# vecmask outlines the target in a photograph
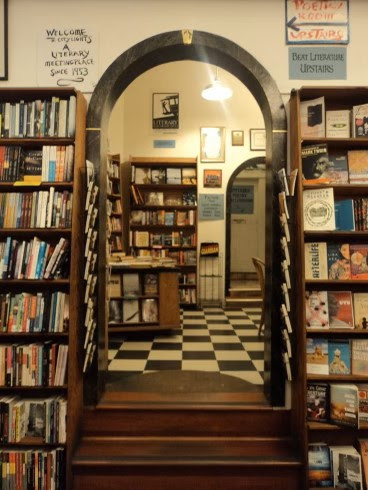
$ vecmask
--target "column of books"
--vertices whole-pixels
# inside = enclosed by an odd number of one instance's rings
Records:
[[[85,319],[84,324],[85,330],[83,371],[84,373],[91,367],[96,349],[95,331],[96,331],[96,309],[97,261],[97,220],[98,210],[97,197],[99,189],[93,178],[88,183],[85,205],[85,211],[86,215],[85,224],[85,250],[84,254],[85,258],[84,278],[85,284],[85,294],[84,298],[85,308]]]
[[[284,167],[278,173],[280,180],[282,190],[278,193],[279,205],[279,213],[281,228],[280,244],[282,252],[281,263],[282,276],[281,287],[281,297],[282,299],[280,312],[281,316],[281,325],[282,343],[281,354],[286,376],[290,382],[293,378],[292,360],[293,358],[293,330],[292,326],[295,313],[292,309],[294,303],[292,298],[294,293],[292,286],[294,282],[295,267],[291,267],[291,261],[294,256],[293,249],[292,236],[290,232],[291,224],[294,226],[295,221],[293,211],[295,206],[293,202],[295,185],[297,174],[293,171],[288,180]]]
[[[55,89],[55,96],[41,89],[1,90],[0,97],[0,135],[2,142],[0,149],[0,338],[0,459],[1,463],[0,488],[31,488],[36,480],[38,488],[65,489],[67,389],[69,332],[74,328],[69,319],[70,267],[70,252],[72,237],[72,222],[76,113],[76,91]]]

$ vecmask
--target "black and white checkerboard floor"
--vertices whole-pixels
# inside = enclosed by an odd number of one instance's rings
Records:
[[[217,372],[237,377],[253,384],[263,385],[264,355],[264,339],[258,335],[258,326],[260,319],[260,310],[255,308],[251,309],[239,308],[226,309],[218,308],[205,308],[198,311],[181,311],[181,329],[173,330],[168,334],[154,334],[114,336],[109,341],[109,364],[108,371],[113,372],[124,372],[124,375],[164,370],[193,370]]]

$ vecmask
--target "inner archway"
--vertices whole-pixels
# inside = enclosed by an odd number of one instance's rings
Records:
[[[247,52],[233,42],[216,35],[198,31],[172,31],[149,38],[127,50],[108,67],[93,92],[87,116],[87,144],[86,155],[88,160],[93,162],[100,189],[98,202],[100,221],[98,243],[99,271],[98,294],[98,362],[91,374],[91,386],[97,386],[96,398],[104,390],[105,374],[107,367],[106,291],[106,227],[101,218],[106,215],[106,180],[103,176],[103,167],[107,154],[107,130],[110,113],[117,99],[129,84],[138,76],[152,67],[172,61],[186,60],[203,61],[216,65],[233,74],[249,89],[258,103],[264,116],[266,132],[266,226],[268,238],[266,249],[266,295],[268,299],[265,305],[265,339],[267,346],[265,350],[265,391],[273,405],[283,404],[283,392],[282,369],[277,348],[280,342],[278,325],[279,309],[276,302],[272,305],[272,298],[278,298],[278,282],[279,268],[277,263],[278,235],[274,236],[278,227],[278,216],[274,206],[275,196],[278,190],[274,175],[278,169],[286,165],[286,119],[284,105],[275,83],[267,71]]]

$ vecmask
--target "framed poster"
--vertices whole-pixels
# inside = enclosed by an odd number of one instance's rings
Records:
[[[266,149],[266,136],[265,129],[250,129],[250,150],[261,151]]]
[[[206,187],[210,187],[215,188],[213,187],[221,188],[222,186],[222,170],[218,169],[204,169],[203,174],[203,186]]]
[[[153,93],[152,106],[152,129],[179,129],[179,93]]]
[[[200,134],[200,156],[201,162],[207,163],[221,163],[225,162],[225,127],[202,127]]]
[[[0,52],[0,80],[8,80],[8,18],[8,0],[0,0],[0,43],[1,47]]]

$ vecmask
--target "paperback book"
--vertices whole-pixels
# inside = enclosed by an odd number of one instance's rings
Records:
[[[361,104],[353,106],[352,111],[352,133],[353,137],[368,137],[368,104]]]
[[[342,199],[344,200],[335,201],[334,205],[335,213],[335,222],[337,231],[355,231],[355,218],[354,203],[353,199]]]
[[[330,163],[327,144],[322,143],[320,144],[303,146],[301,150],[302,168],[302,172],[304,180],[304,183],[308,184],[321,183],[330,183],[330,178],[327,173],[331,165]]]
[[[328,279],[327,258],[327,242],[312,242],[304,244],[305,250],[305,279]]]
[[[183,168],[182,171],[182,184],[187,185],[193,185],[197,184],[196,168]]]
[[[351,111],[347,109],[341,110],[327,110],[325,115],[326,119],[326,138],[349,138],[351,125],[350,120],[350,113]]]
[[[108,319],[109,323],[120,323],[122,320],[122,308],[121,301],[112,299],[114,300],[109,300],[109,317]]]
[[[355,428],[359,428],[359,419],[358,415],[359,411],[358,388],[356,385],[350,384],[344,384],[330,383],[330,420],[338,425],[346,426]]]
[[[327,245],[327,258],[328,274],[328,278],[332,280],[348,280],[351,278],[350,257],[350,249],[349,244],[345,243],[341,243],[329,242]]]
[[[328,353],[329,375],[347,375],[351,373],[350,354],[350,339],[331,340],[331,338],[328,342]]]
[[[151,183],[154,184],[165,184],[166,182],[166,172],[165,168],[152,168],[151,173]]]
[[[360,183],[368,183],[368,150],[349,150],[348,153],[349,182],[357,184]]]
[[[328,445],[324,443],[310,443],[308,446],[308,482],[309,488],[318,487],[333,487],[330,460],[330,453]]]
[[[153,323],[158,322],[158,304],[156,299],[149,298],[151,299],[144,299],[142,302],[142,320],[145,322],[149,323]]]
[[[145,295],[154,295],[158,294],[158,275],[156,274],[152,274],[148,273],[144,275],[143,286]]]
[[[364,280],[368,280],[368,244],[356,244],[354,243],[350,245],[351,276],[351,279]]]
[[[136,323],[140,321],[139,310],[139,301],[135,299],[130,299],[128,300],[124,300],[123,303],[123,323]]]
[[[318,337],[308,337],[306,344],[306,362],[307,374],[329,375],[328,354],[328,343],[327,339]]]
[[[351,339],[351,354],[352,374],[355,375],[368,376],[368,340],[364,339]]]
[[[306,291],[305,303],[306,311],[306,328],[329,328],[329,317],[327,295],[327,291]]]
[[[328,383],[319,383],[309,382],[307,386],[307,420],[312,421],[327,422],[328,418],[329,392],[329,387]]]
[[[325,231],[330,231],[335,230],[335,218],[334,195],[333,188],[324,188],[319,189],[309,189],[303,191],[303,205],[304,227],[304,231],[316,231],[320,230]]]
[[[344,328],[353,329],[354,327],[353,304],[351,291],[328,291],[327,296],[329,323],[330,328],[339,328],[346,329]]]
[[[182,177],[181,168],[167,168],[166,171],[166,183],[172,185],[181,185],[182,181]]]
[[[124,297],[135,297],[140,295],[140,287],[139,274],[137,273],[125,273],[123,276],[123,293]]]
[[[354,316],[354,321],[355,329],[364,329],[364,330],[368,328],[368,293],[362,292],[357,292],[353,294]]]
[[[301,134],[302,138],[314,137],[323,138],[325,137],[325,101],[324,97],[314,98],[316,99],[306,100],[302,100],[300,103],[300,112]]]
[[[151,182],[151,169],[149,168],[135,167],[135,183],[138,184],[150,184]]]

